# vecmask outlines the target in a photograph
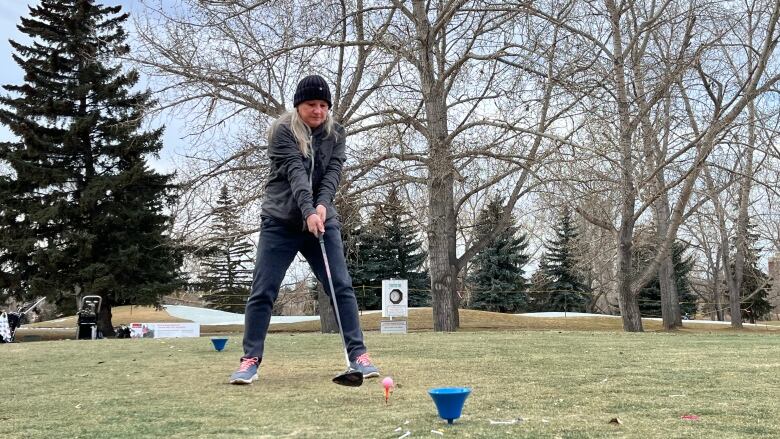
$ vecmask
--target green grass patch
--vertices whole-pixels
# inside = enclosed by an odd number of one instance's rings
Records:
[[[410,430],[412,437],[450,437],[575,438],[608,437],[662,438],[701,437],[735,438],[780,437],[780,374],[780,338],[773,334],[741,332],[688,333],[535,331],[466,331],[455,333],[416,332],[405,335],[384,335],[367,331],[365,339],[384,375],[392,375],[398,385],[387,406],[377,378],[358,388],[338,387],[329,380],[345,368],[338,335],[270,333],[260,380],[252,386],[230,386],[226,379],[239,363],[241,334],[232,334],[226,352],[215,352],[208,339],[53,341],[0,345],[3,404],[0,420],[3,436],[31,438],[232,438],[241,437],[264,438],[396,438]],[[426,390],[439,386],[468,386],[473,389],[460,420],[451,426],[439,418]],[[681,420],[687,413],[700,416],[698,421]],[[523,418],[514,425],[491,422]],[[608,424],[616,416],[623,425]]]

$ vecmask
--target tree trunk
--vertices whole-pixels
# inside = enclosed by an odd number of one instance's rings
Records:
[[[713,273],[712,276],[711,290],[713,291],[713,298],[715,317],[716,321],[724,321],[723,302],[722,292],[720,282],[720,250],[718,250],[711,264]]]
[[[715,272],[713,281],[712,286],[714,294],[715,313],[715,317],[717,321],[724,321],[724,316],[722,300],[722,293],[719,280],[719,270]]]
[[[620,160],[621,222],[618,230],[617,273],[617,289],[624,330],[628,332],[643,332],[637,294],[632,289],[633,272],[632,261],[633,233],[635,222],[634,218],[636,198],[636,189],[633,182],[634,163],[632,156],[632,140],[634,128],[631,122],[629,97],[627,92],[625,64],[620,21],[623,11],[611,0],[606,2],[610,17],[612,32],[612,73],[614,77],[618,122],[618,145],[620,152]]]
[[[673,258],[673,250],[669,249],[659,265],[658,272],[658,276],[661,299],[661,311],[664,330],[671,330],[682,326],[682,317],[680,311],[678,294],[676,286],[675,272]],[[656,227],[656,238],[657,242],[656,247],[659,250],[664,247],[664,242],[667,236],[670,212],[667,195],[663,193],[654,204]],[[658,172],[659,184],[663,184],[662,172]]]
[[[103,337],[113,337],[115,333],[112,323],[112,308],[107,297],[101,295],[101,307],[100,307],[97,325],[98,331],[102,332]]]
[[[733,327],[741,328],[741,313],[739,309],[739,288],[736,282],[734,271],[731,266],[729,240],[725,217],[725,210],[716,190],[713,179],[708,168],[704,168],[704,177],[710,196],[715,208],[720,242],[719,256],[723,267],[724,278],[729,298],[729,308],[731,316],[731,323]],[[735,320],[734,313],[735,308],[737,311],[737,316]],[[718,299],[720,298],[720,293],[717,291]],[[717,303],[719,306],[719,299]]]
[[[429,241],[430,267],[434,331],[455,331],[459,326],[455,245],[455,221],[453,185],[454,181],[454,171],[448,136],[446,90],[444,80],[436,76],[445,62],[439,47],[435,44],[436,38],[429,20],[426,2],[414,1],[412,5],[417,38],[421,46],[418,57],[414,61],[419,73],[423,102],[428,123],[425,135],[429,146],[428,175],[429,219],[427,232]]]
[[[617,288],[619,300],[619,305],[623,323],[623,329],[628,332],[643,332],[640,310],[636,294],[632,290],[632,268],[631,264],[632,254],[632,244],[633,224],[629,225],[624,224],[619,236],[618,253]]]
[[[731,288],[729,292],[729,304],[731,323],[731,327],[740,329],[743,327],[742,322],[740,300],[740,292],[738,288]],[[733,283],[736,284],[736,281]]]
[[[338,333],[339,331],[334,309],[331,303],[330,296],[326,293],[322,284],[318,283],[317,287],[318,297],[318,304],[320,319],[322,333]]]
[[[656,251],[661,252],[664,247],[668,249],[660,262],[657,273],[661,299],[661,312],[664,330],[671,330],[682,326],[682,318],[680,310],[673,256],[673,243],[668,247],[664,244],[668,234],[671,212],[664,167],[664,163],[667,159],[669,128],[664,126],[664,133],[662,140],[658,140],[648,114],[642,120],[645,148],[648,153],[648,158],[656,170],[655,179],[657,198],[653,203],[653,207],[656,225]],[[664,103],[664,118],[668,124],[671,119],[669,102],[667,99]]]
[[[459,326],[457,283],[456,279],[457,274],[454,262],[453,234],[450,230],[454,217],[452,199],[453,195],[451,174],[430,179],[429,190],[429,201],[430,211],[428,229],[428,234],[434,329],[436,331],[455,331]]]
[[[756,114],[755,103],[751,100],[748,104],[748,137],[744,155],[745,164],[743,172],[740,178],[741,182],[739,198],[739,203],[735,244],[734,279],[734,287],[730,293],[731,326],[735,328],[742,328],[741,303],[741,294],[743,287],[744,271],[747,252],[748,238],[747,240],[749,218],[748,207],[750,203],[750,196],[754,174],[753,160],[756,137],[755,129],[756,125]],[[751,315],[751,324],[754,320]]]
[[[674,269],[670,254],[660,264],[658,272],[659,283],[661,294],[661,311],[664,330],[673,330],[677,328],[676,317],[674,310],[678,304],[675,299],[676,293],[674,278]]]

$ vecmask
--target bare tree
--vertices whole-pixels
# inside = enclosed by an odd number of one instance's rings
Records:
[[[722,55],[723,64],[716,64],[721,68],[725,65],[726,69],[739,85],[746,89],[743,95],[733,96],[730,102],[724,99],[726,84],[714,71],[706,72],[703,64],[699,66],[699,73],[714,110],[722,115],[728,123],[739,122],[729,133],[724,133],[720,143],[733,149],[729,162],[734,165],[730,172],[738,184],[738,192],[735,197],[737,217],[733,219],[734,253],[733,261],[731,256],[726,208],[715,188],[714,178],[709,168],[705,168],[705,182],[715,209],[720,239],[720,253],[725,280],[729,293],[729,307],[732,327],[741,328],[741,295],[747,249],[748,223],[752,189],[756,174],[755,159],[758,120],[757,103],[761,96],[761,90],[771,89],[778,79],[777,75],[767,77],[765,84],[768,88],[758,87],[752,96],[748,95],[751,85],[759,83],[755,73],[767,68],[770,58],[764,56],[773,51],[779,38],[775,35],[778,17],[778,3],[751,2],[745,4],[743,18],[734,23],[732,34],[718,48]],[[694,117],[690,98],[684,93],[694,133],[701,133]],[[733,40],[739,42],[738,50],[731,50]],[[726,113],[725,105],[736,104]],[[741,113],[746,109],[746,114]]]
[[[266,130],[270,121],[282,113],[298,79],[308,72],[316,71],[330,78],[334,84],[334,117],[349,129],[363,120],[354,114],[375,90],[395,64],[392,58],[378,52],[369,40],[383,33],[386,26],[382,21],[393,15],[392,8],[378,8],[388,10],[385,19],[364,9],[361,1],[348,5],[344,2],[325,5],[319,3],[303,4],[299,2],[231,1],[209,2],[187,0],[172,6],[166,1],[146,0],[146,14],[136,21],[138,50],[135,60],[153,80],[162,103],[160,110],[173,109],[185,114],[192,131],[189,136],[192,141],[180,178],[185,191],[177,213],[177,226],[180,234],[197,246],[202,223],[208,220],[204,213],[213,196],[213,188],[228,182],[237,189],[237,203],[245,208],[246,235],[258,233],[257,218],[268,165],[264,152]],[[361,175],[368,166],[359,161],[357,166],[346,170],[347,175]],[[321,301],[320,308],[327,310],[329,303]],[[348,188],[351,179],[347,177],[344,182]],[[233,130],[222,128],[233,125]]]
[[[198,107],[203,130],[248,111],[270,118],[282,111],[293,80],[308,69],[324,70],[335,85],[334,115],[348,128],[352,141],[370,144],[372,148],[352,148],[345,187],[352,195],[365,194],[382,185],[396,183],[411,185],[410,192],[427,200],[422,210],[426,215],[436,330],[448,331],[458,328],[457,278],[460,271],[489,238],[468,247],[459,256],[456,251],[459,209],[470,199],[492,189],[509,192],[502,228],[507,227],[511,212],[525,191],[539,153],[566,138],[551,134],[555,123],[565,116],[571,105],[565,101],[556,80],[583,74],[558,60],[562,53],[573,54],[577,52],[558,37],[556,25],[525,17],[514,4],[475,1],[366,3],[362,1],[321,4],[228,2],[217,4],[190,1],[178,16],[158,5],[139,34],[146,54],[138,61],[169,84],[160,91],[173,95],[167,105]],[[309,27],[311,10],[317,10],[318,20]],[[554,95],[559,106],[552,105]]]
[[[710,26],[707,22],[730,23],[742,17],[734,11],[712,7],[716,5],[697,2],[619,3],[605,1],[604,7],[593,14],[606,25],[572,29],[572,34],[598,44],[606,61],[601,78],[606,95],[595,95],[599,101],[591,101],[592,108],[603,110],[595,129],[586,131],[594,160],[602,159],[600,166],[587,162],[588,169],[612,169],[620,178],[612,179],[618,191],[619,209],[617,218],[595,214],[582,204],[579,210],[586,218],[616,233],[618,246],[617,286],[624,329],[630,331],[642,331],[637,299],[638,291],[654,277],[664,262],[681,223],[700,203],[689,205],[694,187],[705,160],[716,146],[718,137],[736,119],[751,100],[773,87],[778,77],[765,71],[775,48],[777,5],[767,10],[761,21],[763,40],[754,44],[745,43],[762,60],[740,80],[725,78],[717,106],[696,108],[695,114],[706,121],[704,129],[689,129],[687,133],[680,127],[673,128],[674,145],[666,146],[664,134],[669,119],[665,119],[667,100],[674,97],[675,111],[693,111],[685,103],[686,92],[706,97],[711,77],[721,75],[710,58],[724,48],[723,38],[737,38],[728,33],[730,28]],[[632,275],[632,250],[635,224],[654,206],[657,218],[668,219],[658,233],[658,252],[655,259],[640,274]],[[658,175],[673,169],[675,176],[668,181]],[[659,39],[659,35],[672,35],[672,29],[679,35],[674,38]],[[610,32],[596,33],[606,26]],[[615,192],[609,191],[606,196],[613,197]],[[667,314],[667,321],[671,327],[671,317]],[[722,29],[716,33],[707,30]],[[608,127],[614,128],[614,137]]]
[[[298,77],[315,70],[334,83],[334,116],[349,130],[348,162],[341,192],[369,204],[377,201],[376,192],[387,185],[400,185],[425,219],[436,331],[458,329],[458,279],[471,258],[493,237],[473,241],[468,233],[469,215],[491,192],[506,194],[506,206],[495,235],[507,228],[512,213],[530,192],[548,188],[563,193],[593,225],[603,228],[616,244],[616,287],[625,330],[642,331],[636,294],[659,271],[670,281],[669,249],[682,222],[704,201],[693,196],[704,164],[727,130],[752,100],[773,88],[779,77],[767,68],[777,43],[778,2],[759,2],[757,13],[748,21],[733,2],[686,1],[632,2],[570,0],[527,3],[455,0],[434,2],[364,1],[315,2],[240,0],[221,2],[183,0],[172,7],[158,0],[142,0],[151,11],[138,24],[139,62],[157,83],[163,107],[183,109],[192,117],[194,134],[204,136],[230,123],[246,126],[232,153],[215,153],[200,143],[190,155],[204,164],[187,179],[194,191],[219,176],[246,174],[235,182],[256,181],[241,201],[250,205],[262,195],[263,159],[241,160],[262,154],[262,132],[269,120],[284,111]],[[632,273],[631,251],[636,224],[653,213],[658,252],[651,264],[639,274]],[[750,69],[741,63],[737,78],[724,75],[723,51],[738,47],[753,51]],[[667,282],[665,323],[677,324],[673,290]],[[742,27],[756,30],[749,39],[733,30]]]

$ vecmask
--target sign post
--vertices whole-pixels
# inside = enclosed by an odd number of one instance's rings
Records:
[[[403,334],[407,333],[408,301],[408,281],[400,279],[382,280],[382,320],[380,325],[381,333],[388,333]],[[393,320],[400,317],[404,319]],[[384,319],[389,317],[389,320]]]

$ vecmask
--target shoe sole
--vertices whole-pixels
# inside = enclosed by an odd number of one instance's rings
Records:
[[[380,375],[380,373],[378,372],[371,372],[367,374],[364,374],[363,377],[366,378],[379,377]]]
[[[238,385],[243,385],[252,384],[256,379],[257,381],[258,375],[256,374],[249,379],[243,379],[239,378],[235,379],[231,379],[228,383]]]

